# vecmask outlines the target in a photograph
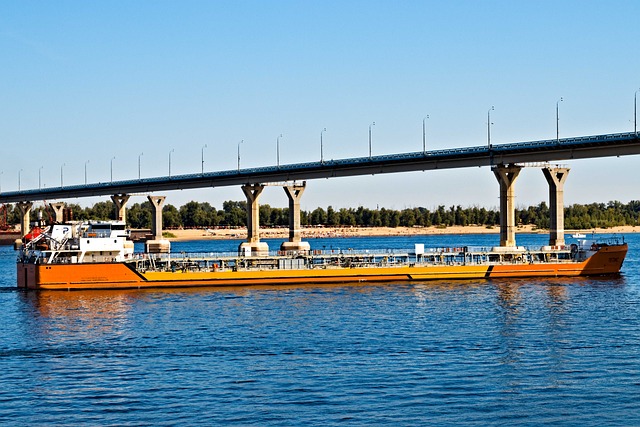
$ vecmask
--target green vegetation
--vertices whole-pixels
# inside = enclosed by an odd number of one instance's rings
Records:
[[[422,226],[446,227],[456,225],[480,225],[490,228],[499,224],[499,210],[475,206],[464,208],[458,205],[447,208],[442,205],[433,210],[420,207],[395,210],[390,209],[347,208],[319,207],[311,211],[301,211],[301,224],[308,226],[371,226],[375,227]],[[234,227],[246,225],[246,202],[227,201],[222,204],[222,209],[217,209],[208,203],[192,201],[178,208],[168,204],[163,207],[163,224],[165,228],[187,228],[225,226]],[[575,204],[565,208],[565,229],[589,229],[628,225],[638,225],[640,217],[640,201],[632,201],[626,204],[616,201],[606,203],[593,203],[586,205]],[[523,225],[531,224],[540,229],[549,229],[549,209],[546,203],[542,201],[539,205],[516,209],[516,222]],[[69,204],[74,219],[82,220],[91,219],[109,219],[114,217],[115,207],[111,201],[97,203],[91,207],[83,208],[76,204]],[[152,208],[149,202],[131,204],[127,210],[127,221],[131,228],[151,228]],[[288,226],[288,208],[276,208],[265,204],[260,206],[260,216],[261,226],[269,227]],[[19,214],[14,207],[8,206],[8,223],[13,224],[19,223]],[[53,217],[51,210],[39,207],[32,218],[41,215],[45,220]]]

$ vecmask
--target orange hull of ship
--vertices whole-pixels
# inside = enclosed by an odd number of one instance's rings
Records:
[[[43,264],[33,264],[17,263],[17,287],[32,289],[115,289],[177,287],[275,285],[407,281],[485,279],[498,278],[557,277],[608,275],[619,273],[627,251],[627,244],[602,247],[598,252],[584,262],[518,264],[421,266],[340,268],[289,270],[233,271],[193,272],[156,272],[138,273],[123,263]]]

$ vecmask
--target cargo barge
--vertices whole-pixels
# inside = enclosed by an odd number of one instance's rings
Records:
[[[339,250],[279,251],[266,254],[234,253],[136,253],[124,221],[94,221],[57,224],[31,231],[26,242],[18,246],[17,273],[17,287],[27,289],[129,289],[152,288],[349,283],[510,278],[618,275],[628,250],[627,244],[617,239],[602,241],[582,238],[571,245],[531,247],[456,247],[426,248],[421,243],[408,250]]]

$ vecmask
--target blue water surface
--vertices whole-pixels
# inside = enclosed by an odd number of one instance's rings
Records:
[[[447,281],[404,284],[229,288],[128,291],[20,292],[15,287],[15,254],[10,247],[0,247],[0,425],[74,426],[187,425],[287,426],[292,425],[640,425],[640,236],[625,235],[631,247],[620,278]],[[436,246],[496,245],[496,235],[453,236],[311,239],[312,249],[412,248],[414,243]],[[172,251],[236,251],[239,241],[174,242]],[[518,235],[519,245],[545,245],[545,235]],[[281,241],[268,241],[275,250]]]

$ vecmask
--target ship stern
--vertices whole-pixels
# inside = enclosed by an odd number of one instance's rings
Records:
[[[37,285],[38,283],[37,279],[38,275],[37,266],[33,264],[18,262],[17,265],[17,287],[21,289],[37,289]]]

